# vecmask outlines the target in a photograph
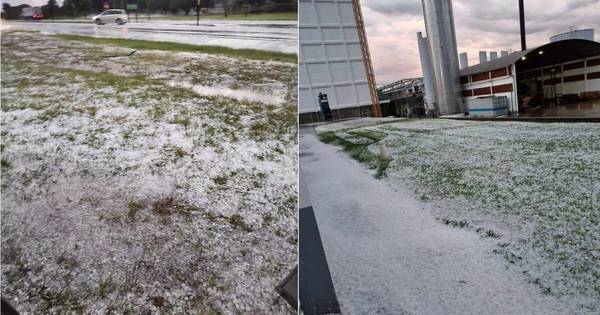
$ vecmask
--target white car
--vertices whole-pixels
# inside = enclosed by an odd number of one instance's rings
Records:
[[[94,22],[98,25],[109,23],[115,23],[121,25],[128,22],[128,17],[125,10],[117,9],[111,9],[103,12],[97,15],[92,18]]]

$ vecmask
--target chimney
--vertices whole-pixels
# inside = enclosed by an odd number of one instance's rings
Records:
[[[468,57],[466,52],[462,52],[464,53],[460,53],[460,69],[466,69],[468,66]]]
[[[479,62],[480,64],[483,63],[487,62],[487,52],[485,51],[479,51]]]

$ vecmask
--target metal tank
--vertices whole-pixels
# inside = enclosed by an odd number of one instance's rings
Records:
[[[424,100],[426,108],[428,113],[434,113],[437,105],[437,101],[436,88],[435,83],[434,74],[429,53],[429,47],[428,38],[422,36],[422,32],[417,32],[417,38],[422,71],[424,88]]]
[[[494,60],[498,58],[498,53],[496,51],[492,51],[491,53],[490,51],[490,60]]]
[[[483,63],[487,62],[487,52],[485,51],[479,51],[479,62],[480,64]]]
[[[422,3],[429,46],[429,54],[433,65],[439,111],[441,115],[454,114],[459,113],[463,111],[456,40],[454,24],[452,4],[451,0],[422,0]]]
[[[587,40],[594,41],[594,30],[592,29],[583,29],[579,30],[574,30],[567,32],[555,35],[550,37],[550,42],[554,42],[562,40],[577,39],[582,39]]]
[[[505,50],[500,52],[502,58],[503,57],[508,56],[509,52],[508,54],[508,51]]]
[[[464,69],[468,68],[468,56],[466,52],[464,52],[459,54],[460,62],[460,69]]]

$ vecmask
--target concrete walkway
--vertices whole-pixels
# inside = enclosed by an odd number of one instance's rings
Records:
[[[348,314],[558,314],[574,313],[553,297],[544,295],[537,286],[526,282],[523,276],[516,270],[507,268],[505,259],[492,253],[494,241],[480,238],[476,233],[443,225],[430,215],[426,204],[417,201],[412,192],[405,189],[393,191],[382,181],[375,179],[371,172],[348,157],[336,147],[319,142],[313,130],[304,128],[301,132],[300,141],[301,165],[319,227],[337,296],[343,313]]]

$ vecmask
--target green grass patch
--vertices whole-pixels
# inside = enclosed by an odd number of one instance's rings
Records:
[[[248,232],[252,232],[252,228],[245,221],[242,216],[238,214],[235,214],[228,218],[228,222],[233,226],[242,230],[243,231]]]
[[[11,166],[11,165],[10,161],[9,161],[5,159],[1,159],[0,165],[3,169],[6,168],[10,168]]]
[[[51,36],[65,40],[78,41],[101,45],[112,45],[139,50],[155,50],[185,52],[193,52],[222,55],[231,57],[256,60],[269,60],[296,63],[298,59],[296,54],[266,51],[255,49],[237,49],[219,46],[208,46],[166,42],[113,38],[98,38],[90,36],[59,34]]]
[[[370,168],[376,170],[375,177],[380,178],[385,177],[390,164],[390,160],[384,160],[369,150],[368,147],[372,144],[382,139],[370,134],[367,138],[364,135],[354,134],[353,135],[364,137],[372,141],[365,143],[355,143],[338,136],[332,131],[320,133],[318,136],[321,142],[329,144],[339,145],[354,159],[364,164]]]

